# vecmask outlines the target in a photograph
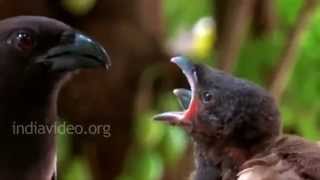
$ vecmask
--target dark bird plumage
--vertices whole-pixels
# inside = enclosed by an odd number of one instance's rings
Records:
[[[281,132],[281,123],[278,109],[273,99],[269,93],[262,88],[252,83],[232,76],[218,70],[213,69],[201,64],[194,64],[182,57],[178,57],[171,60],[180,67],[187,78],[192,90],[180,89],[173,90],[185,111],[181,112],[169,112],[160,114],[154,117],[156,120],[160,120],[183,127],[189,132],[194,141],[196,170],[192,175],[192,180],[320,180],[320,147],[316,144],[299,137],[284,135]]]
[[[98,43],[67,25],[56,20],[44,17],[28,16],[19,16],[0,21],[0,122],[0,140],[1,144],[0,153],[0,180],[51,180],[55,173],[56,154],[55,137],[55,133],[47,131],[42,133],[33,129],[30,134],[23,133],[22,129],[18,130],[17,127],[26,127],[31,124],[44,127],[53,127],[57,118],[57,98],[61,85],[72,75],[75,70],[83,68],[91,68],[99,66],[106,68],[110,67],[110,61],[105,51]]]

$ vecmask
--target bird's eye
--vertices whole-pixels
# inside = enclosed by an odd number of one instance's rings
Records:
[[[211,102],[213,99],[213,94],[211,92],[207,91],[203,93],[202,96],[202,101],[205,103]]]
[[[13,45],[14,47],[20,49],[18,50],[29,51],[34,47],[34,40],[32,34],[32,33],[25,31],[20,31],[18,32],[13,34],[9,40],[8,39],[8,43]]]
[[[33,39],[30,33],[24,32],[18,32],[16,38],[17,44],[16,44],[20,49],[25,50],[29,50],[33,48],[34,44]]]

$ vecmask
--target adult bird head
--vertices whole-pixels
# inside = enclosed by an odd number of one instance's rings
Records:
[[[273,100],[269,94],[261,88],[247,81],[236,78],[221,71],[213,69],[207,66],[199,64],[194,64],[182,56],[171,59],[183,72],[187,79],[191,89],[176,89],[172,92],[178,97],[184,111],[178,112],[168,112],[157,115],[153,118],[186,128],[191,134],[195,140],[204,141],[210,143],[219,141],[234,146],[246,146],[275,137],[279,134],[280,124],[278,116],[278,112]]]
[[[59,21],[45,17],[31,16],[19,16],[0,21],[0,75],[1,87],[14,84],[18,85],[20,81],[27,83],[31,81],[38,83],[53,80],[60,80],[64,75],[77,69],[90,68],[100,66],[108,69],[111,64],[108,55],[101,45],[87,36],[75,30],[69,26]]]
[[[86,68],[101,67],[107,68],[111,65],[107,54],[100,44],[65,24],[59,21],[45,17],[29,16],[19,16],[0,21],[0,120],[0,140],[3,144],[0,152],[0,179],[14,179],[25,180],[30,179],[47,180],[52,179],[55,173],[56,153],[55,131],[49,131],[55,124],[57,117],[57,99],[60,88],[66,78],[73,74],[72,72],[78,69]],[[27,133],[24,128],[34,124],[32,130]],[[46,127],[44,131],[37,131],[38,127]],[[23,131],[17,130],[16,127],[22,127]]]

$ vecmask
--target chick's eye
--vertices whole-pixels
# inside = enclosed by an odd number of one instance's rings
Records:
[[[210,92],[204,92],[202,95],[202,101],[205,103],[211,102],[213,99],[213,94]]]

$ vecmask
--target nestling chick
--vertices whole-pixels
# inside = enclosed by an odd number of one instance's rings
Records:
[[[278,109],[271,95],[264,89],[252,83],[232,76],[204,65],[192,63],[184,57],[177,57],[172,59],[172,62],[178,65],[185,75],[192,90],[182,89],[175,89],[173,93],[177,95],[184,110],[183,112],[169,112],[160,114],[153,117],[157,120],[164,121],[185,128],[193,138],[196,169],[192,176],[193,180],[289,180],[320,180],[320,148],[316,145],[296,136],[285,136],[281,134],[281,125]]]

